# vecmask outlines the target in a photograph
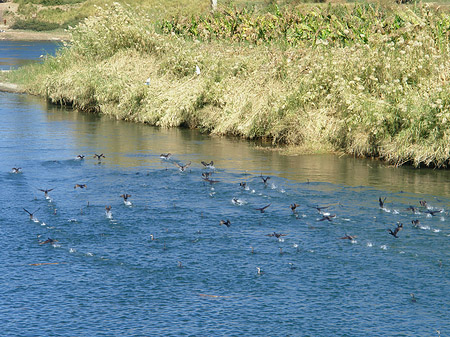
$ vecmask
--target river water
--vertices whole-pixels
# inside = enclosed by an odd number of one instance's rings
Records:
[[[51,105],[41,98],[0,92],[0,180],[2,185],[0,223],[2,250],[0,257],[0,324],[3,336],[224,336],[428,336],[449,335],[450,283],[449,172],[444,170],[394,168],[376,161],[329,155],[286,156],[271,150],[267,144],[223,137],[210,137],[193,130],[156,128],[73,111]],[[28,59],[38,59],[43,46],[36,42]],[[398,224],[404,225],[395,238],[387,232]],[[201,179],[204,172],[211,172],[212,183]],[[190,166],[182,173],[176,165],[190,162]],[[215,168],[204,168],[200,161],[212,161]],[[172,152],[170,160],[160,159],[160,153]],[[379,207],[379,197],[386,198],[384,208]],[[220,221],[229,219],[231,226],[220,225]],[[339,239],[346,235],[357,236],[353,240]],[[313,207],[330,206],[320,213]],[[99,161],[93,155],[102,153],[106,156]],[[293,213],[289,206],[295,203],[299,205]],[[270,204],[263,213],[256,209]],[[125,204],[122,194],[131,194]],[[83,160],[75,159],[78,154],[86,155]],[[270,178],[265,185],[260,175]],[[12,167],[21,168],[19,173],[13,173]],[[283,236],[267,236],[275,232]],[[415,227],[411,220],[420,220]],[[32,219],[24,209],[34,214]],[[44,243],[49,238],[58,241]]]

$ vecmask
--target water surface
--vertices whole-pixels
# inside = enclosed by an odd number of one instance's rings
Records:
[[[112,336],[194,335],[199,336],[236,335],[257,336],[437,336],[438,329],[443,337],[450,330],[449,238],[449,171],[390,167],[377,161],[327,155],[287,156],[265,149],[268,145],[231,138],[205,136],[193,130],[177,129],[170,130],[123,122],[55,107],[38,98],[23,95],[0,93],[0,180],[2,185],[0,227],[3,244],[0,260],[0,323],[3,335]],[[399,223],[405,225],[396,239],[387,232]],[[336,216],[327,221],[314,206],[330,206],[323,211]],[[212,172],[211,179],[220,181],[212,184],[201,179],[204,172]],[[160,153],[173,152],[171,160],[160,160]],[[215,169],[205,169],[200,161],[212,161]],[[190,163],[190,167],[182,173],[175,164]],[[387,198],[383,210],[378,205],[379,197]],[[122,194],[131,194],[128,205],[123,202]],[[353,240],[339,239],[347,234],[358,236]],[[93,157],[95,153],[106,155],[100,162]],[[293,213],[289,207],[293,202],[299,205]],[[220,220],[228,220],[232,226],[220,225]],[[255,209],[271,204],[263,213]],[[32,220],[23,208],[36,214]],[[284,235],[279,238],[267,235],[275,232]],[[58,242],[42,244],[48,237]],[[20,173],[12,173],[12,167],[21,168]],[[261,175],[271,178],[264,185]],[[86,155],[84,160],[75,159],[78,154]],[[421,222],[415,228],[411,222],[417,219]],[[416,213],[406,209],[410,206],[417,207]],[[106,213],[105,206],[111,206],[111,214]],[[425,199],[429,208],[419,205]],[[50,190],[48,197],[40,190]],[[442,210],[433,216],[428,212]],[[76,184],[87,185],[82,190]]]

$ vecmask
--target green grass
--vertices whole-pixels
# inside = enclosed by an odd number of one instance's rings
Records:
[[[277,29],[266,29],[259,39],[237,38],[245,29],[238,25],[233,34],[216,34],[205,37],[193,34],[190,27],[215,18],[217,26],[232,26],[243,10],[231,8],[221,14],[178,18],[192,23],[177,31],[162,29],[144,9],[140,11],[130,6],[113,5],[71,30],[73,41],[60,55],[48,59],[41,65],[32,65],[7,75],[11,81],[23,83],[31,93],[46,96],[53,102],[72,105],[79,109],[104,113],[121,119],[165,127],[185,126],[220,135],[270,139],[274,145],[289,145],[307,151],[335,151],[359,156],[378,157],[396,165],[408,164],[441,167],[448,165],[450,156],[450,60],[449,49],[450,17],[448,13],[426,5],[408,6],[334,6],[306,7],[288,15],[298,20],[287,20],[288,13],[281,11],[276,20],[262,12],[244,13],[250,27],[267,27],[267,21],[286,28],[289,22],[297,22],[298,35],[311,34],[312,27],[322,27],[315,30],[316,38],[290,40]],[[149,86],[143,84],[148,77],[152,80]],[[195,74],[196,66],[200,67],[201,75]]]

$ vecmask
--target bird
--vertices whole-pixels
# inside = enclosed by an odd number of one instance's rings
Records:
[[[440,213],[443,211],[441,210],[430,210],[428,209],[423,212],[430,214],[431,216],[435,216],[435,214]]]
[[[149,85],[150,85],[151,78],[149,78],[151,77],[147,78],[147,80],[143,83],[148,86]]]
[[[266,234],[265,236],[280,238],[281,236],[285,236],[288,234],[285,234],[273,232],[274,233]]]
[[[405,209],[408,211],[413,211],[411,212],[416,213],[418,210],[419,209],[411,205],[407,208]]]
[[[202,178],[210,179],[208,178],[210,177],[212,172],[202,172]]]
[[[220,220],[220,225],[224,225],[228,227],[230,227],[231,223],[229,219],[225,220],[227,221],[223,220]]]
[[[289,262],[290,269],[293,270],[297,269],[296,265],[295,267],[294,264],[291,262]]]
[[[411,302],[414,303],[418,302],[417,301],[417,300],[414,294],[412,293],[410,294],[411,298]]]
[[[403,224],[397,224],[397,226],[394,230],[393,232],[391,229],[388,229],[389,234],[395,237],[396,238],[398,238],[397,233],[401,230],[403,229]]]
[[[414,228],[415,226],[415,228],[419,226],[420,222],[420,220],[418,219],[414,220],[411,221],[411,222],[413,226]]]
[[[354,235],[355,236],[349,235],[345,235],[344,237],[340,237],[339,239],[344,239],[353,240],[358,237]]]
[[[36,209],[34,212],[30,212],[24,208],[22,209],[29,214],[30,218],[30,220],[33,220],[34,218],[34,214],[41,208]]]
[[[212,180],[208,178],[202,178],[203,180],[210,183],[211,184],[221,182],[218,180]]]
[[[250,246],[251,250],[251,254],[254,254],[254,247],[252,246]]]
[[[159,239],[155,238],[153,234],[150,234],[151,241],[155,241]]]
[[[125,200],[123,201],[127,201],[128,198],[132,196],[128,194],[123,194],[119,196],[121,197]]]
[[[196,75],[200,75],[201,72],[199,67],[200,66],[196,65],[196,71],[195,69]]]
[[[76,159],[81,160],[83,160],[85,157],[85,155],[80,154],[76,156]]]
[[[424,207],[428,207],[427,201],[423,200],[421,200],[420,199],[419,204]]]
[[[58,242],[58,240],[50,239],[52,238],[47,238],[47,240],[39,242],[39,244],[42,244],[40,245],[49,243],[52,244]]]
[[[85,184],[75,184],[74,189],[79,188],[84,189],[82,188],[87,188],[87,185]]]
[[[173,154],[169,153],[162,153],[161,155],[160,153],[160,158],[166,160],[168,160],[171,156]]]
[[[264,274],[264,273],[260,267],[256,267],[257,271],[257,274],[260,275]]]
[[[178,263],[178,268],[183,268],[183,266],[181,262],[182,261],[177,261]]]
[[[295,203],[290,205],[290,208],[294,214],[296,209],[296,208],[300,205]]]
[[[93,157],[98,159],[98,161],[101,161],[101,158],[106,158],[103,153],[99,155],[98,154],[94,154],[94,156]]]
[[[12,168],[12,173],[17,173],[15,174],[20,173],[21,173],[21,169],[23,168],[19,167],[17,168],[15,167]]]
[[[105,210],[108,212],[110,212],[112,207],[113,206],[105,206]]]
[[[53,190],[55,189],[53,188],[51,189],[37,189],[40,191],[44,192],[45,197],[48,197],[48,192],[52,191]]]
[[[174,165],[178,167],[180,171],[180,172],[184,172],[191,164],[191,162],[188,163],[184,165],[181,165],[175,162],[174,161]]]
[[[320,219],[318,220],[321,221],[325,221],[323,220],[331,221],[333,221],[331,220],[337,216],[334,214],[330,215],[322,215],[324,216]]]
[[[385,202],[387,198],[386,196],[383,200],[380,196],[379,198],[379,206],[380,208],[384,208],[384,202]]]
[[[330,207],[331,206],[308,206],[308,207],[316,209],[319,213],[322,213],[322,211]]]
[[[269,204],[263,207],[259,208],[255,208],[255,210],[259,210],[262,214],[263,213],[265,212],[265,208],[266,210],[271,204],[270,202]]]
[[[247,183],[245,182],[240,182],[240,187],[245,188],[246,188]]]
[[[201,164],[206,168],[214,168],[213,164],[214,166],[214,164],[212,160],[211,159],[210,163],[204,162],[206,161],[201,161]]]
[[[261,175],[260,178],[262,179],[264,184],[267,184],[267,182],[270,178],[270,176],[264,177]]]

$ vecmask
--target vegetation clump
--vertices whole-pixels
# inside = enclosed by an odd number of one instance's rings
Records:
[[[232,9],[209,17],[173,18],[156,24],[142,12],[115,3],[71,30],[72,43],[55,57],[48,57],[44,64],[28,66],[10,74],[12,81],[22,82],[31,93],[45,96],[53,102],[72,105],[79,109],[104,113],[126,120],[147,123],[163,127],[187,126],[214,134],[269,139],[275,144],[342,152],[359,156],[378,157],[396,165],[408,164],[441,167],[448,165],[450,156],[450,56],[449,52],[450,14],[426,5],[385,7],[372,5],[309,7],[305,12],[259,15]]]

